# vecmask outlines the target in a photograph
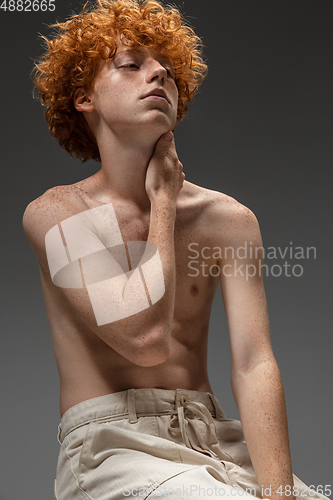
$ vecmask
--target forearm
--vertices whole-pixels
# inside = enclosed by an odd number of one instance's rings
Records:
[[[151,205],[151,211],[150,226],[147,241],[155,244],[158,250],[163,272],[164,283],[165,291],[163,296],[154,306],[154,323],[158,320],[158,324],[164,328],[164,335],[170,338],[172,322],[174,311],[176,274],[175,269],[174,229],[175,227],[176,205],[175,201],[166,196],[160,196],[153,201]]]
[[[144,294],[149,300],[149,305],[133,316],[128,314],[118,323],[122,331],[121,354],[131,361],[143,366],[150,366],[164,362],[167,358],[169,353],[169,343],[171,334],[175,295],[175,265],[174,240],[175,202],[166,196],[162,195],[155,198],[151,205],[150,227],[147,241],[154,244],[158,250],[158,257],[150,260],[151,249],[146,250],[147,256],[143,255],[140,262],[127,282],[124,281],[123,290],[119,289],[122,298],[121,303],[124,311],[138,300],[138,293]],[[157,258],[161,262],[156,265]],[[146,266],[143,272],[143,268],[143,262]],[[145,292],[142,288],[144,282]]]
[[[147,241],[153,243],[157,246],[162,265],[166,290],[166,294],[169,295],[174,299],[175,285],[175,259],[174,236],[176,209],[176,202],[170,199],[166,196],[160,196],[151,203],[151,211],[150,226]]]
[[[292,495],[288,495],[288,491],[293,491],[293,482],[288,433],[286,407],[280,372],[275,360],[258,363],[253,369],[243,373],[233,374],[232,381],[232,388],[239,411],[245,438],[257,479],[263,498],[282,499],[287,490],[286,498],[293,499]]]

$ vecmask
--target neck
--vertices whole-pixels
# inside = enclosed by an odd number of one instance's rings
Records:
[[[153,154],[156,143],[159,137],[156,137],[156,133],[148,135],[146,130],[145,133],[137,134],[132,134],[128,132],[124,134],[109,134],[105,137],[100,137],[98,142],[101,158],[101,169],[96,175],[98,190],[101,201],[115,199],[120,199],[134,203],[143,210],[148,210],[150,207],[150,202],[145,188],[146,172],[149,162]]]

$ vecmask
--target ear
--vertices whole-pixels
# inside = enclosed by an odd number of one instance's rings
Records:
[[[94,107],[90,97],[86,91],[82,87],[75,92],[74,97],[74,105],[76,109],[80,112],[89,112],[93,111]]]

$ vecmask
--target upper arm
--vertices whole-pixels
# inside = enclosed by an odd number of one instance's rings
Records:
[[[30,203],[25,210],[22,221],[25,234],[30,244],[37,256],[42,269],[48,270],[48,265],[45,244],[45,236],[49,229],[56,224],[70,215],[70,213],[62,207],[60,208],[55,206],[55,191],[50,190],[43,195]]]
[[[103,280],[103,275],[112,273],[119,276],[123,279],[123,271],[118,263],[107,249],[108,245],[113,246],[122,243],[120,232],[109,235],[108,241],[102,241],[92,218],[87,215],[90,211],[75,198],[75,193],[67,193],[65,200],[58,188],[53,188],[38,199],[29,204],[25,211],[23,218],[23,228],[30,243],[38,258],[44,279],[50,289],[57,287],[73,314],[75,314],[94,331],[105,340],[110,328],[98,328],[98,321],[89,296],[87,285]]]
[[[263,361],[272,360],[273,356],[270,339],[268,314],[262,275],[263,253],[261,236],[258,222],[254,214],[248,209],[233,200],[230,207],[224,214],[223,222],[221,223],[220,240],[222,251],[222,257],[219,263],[221,270],[221,289],[228,322],[232,360],[232,369],[233,373],[247,370],[258,363]]]

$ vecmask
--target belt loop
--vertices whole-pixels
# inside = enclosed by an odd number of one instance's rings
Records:
[[[215,410],[215,418],[218,420],[222,420],[226,418],[224,413],[217,399],[213,394],[209,393],[208,394],[208,395],[212,403]]]
[[[127,395],[127,403],[129,418],[129,423],[136,423],[138,420],[136,412],[135,397],[135,389],[129,389]]]

